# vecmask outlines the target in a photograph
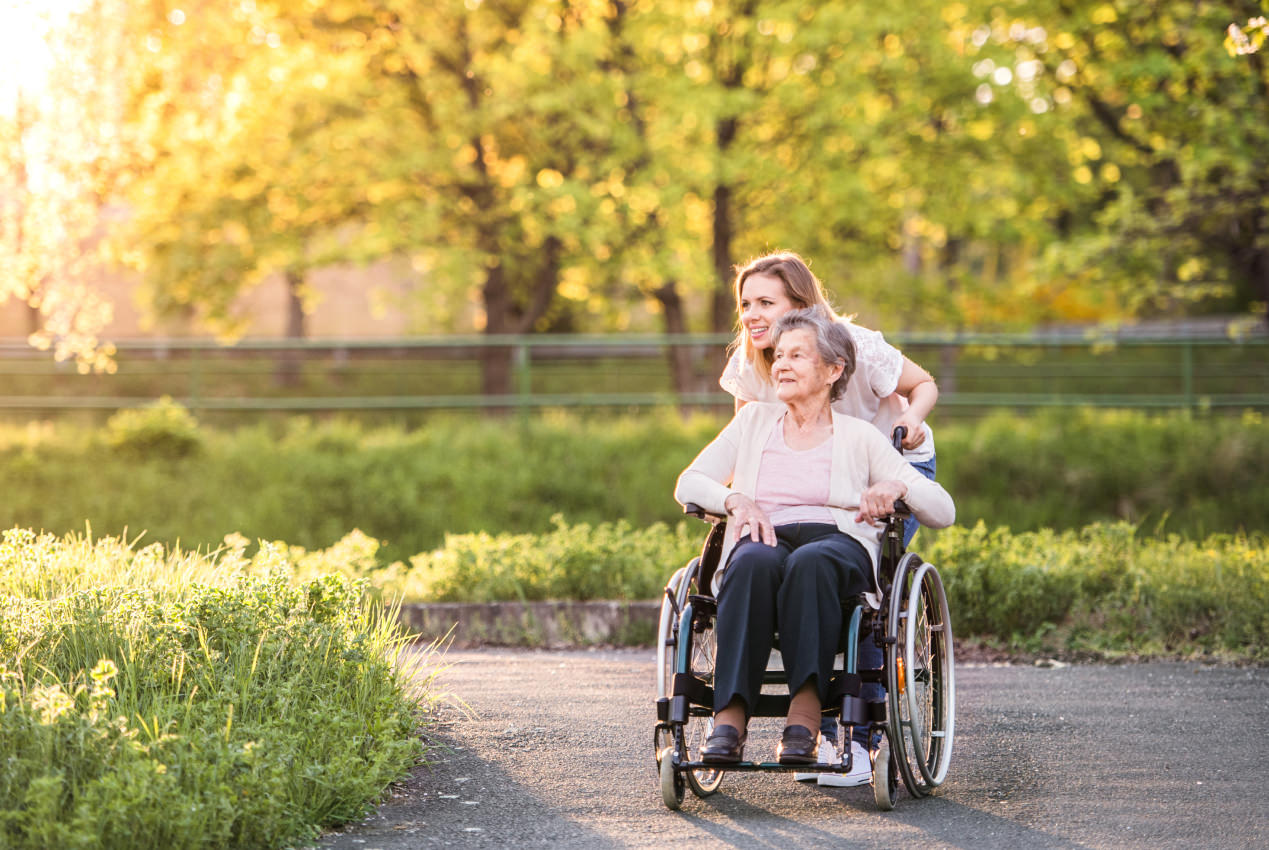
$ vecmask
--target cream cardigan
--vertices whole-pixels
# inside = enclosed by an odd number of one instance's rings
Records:
[[[909,489],[904,500],[921,523],[934,528],[946,527],[956,520],[953,500],[941,486],[918,473],[871,423],[833,411],[833,441],[831,483],[828,507],[839,529],[859,541],[872,558],[874,586],[877,582],[882,529],[855,521],[861,493],[878,480],[901,480]],[[754,498],[764,443],[786,409],[784,403],[747,403],[678,478],[674,495],[679,504],[694,503],[711,512],[726,514],[724,502],[731,493],[738,492]],[[733,543],[725,542],[719,564],[725,565]],[[875,594],[869,593],[869,601],[875,608],[878,603]]]

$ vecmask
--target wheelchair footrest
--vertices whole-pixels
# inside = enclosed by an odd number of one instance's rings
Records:
[[[777,761],[767,762],[758,762],[746,761],[725,764],[709,763],[699,761],[677,762],[675,766],[682,770],[704,770],[708,771],[719,770],[730,772],[807,772],[830,773],[846,773],[847,769],[841,764],[834,765],[819,763],[800,765],[786,765]]]

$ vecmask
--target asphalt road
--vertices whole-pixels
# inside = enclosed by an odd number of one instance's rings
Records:
[[[902,792],[894,812],[876,811],[870,788],[835,789],[798,785],[785,775],[729,774],[718,794],[703,801],[689,795],[681,812],[670,812],[661,801],[652,748],[654,669],[649,650],[548,651],[487,650],[448,652],[440,686],[467,706],[449,705],[429,734],[433,756],[367,821],[323,838],[319,847],[364,850],[443,846],[568,848],[707,847],[777,848],[806,847],[1010,848],[1248,848],[1269,846],[1269,800],[1264,789],[1269,751],[1269,669],[1164,663],[1054,667],[962,665],[957,668],[957,727],[952,767],[943,795],[916,801]],[[749,755],[775,745],[781,723],[762,718],[750,727]]]

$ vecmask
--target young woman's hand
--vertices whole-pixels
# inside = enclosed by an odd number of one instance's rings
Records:
[[[926,431],[922,420],[914,414],[910,407],[895,420],[891,428],[893,434],[893,429],[902,426],[906,428],[906,433],[902,443],[904,449],[915,449],[925,441]]]
[[[729,515],[727,533],[729,541],[737,542],[747,533],[751,540],[771,546],[776,546],[776,537],[773,526],[764,511],[749,497],[741,493],[731,493],[723,503]]]
[[[882,480],[873,484],[861,494],[859,510],[855,517],[855,521],[876,525],[883,519],[893,513],[895,501],[907,497],[908,488],[903,482],[896,480]]]

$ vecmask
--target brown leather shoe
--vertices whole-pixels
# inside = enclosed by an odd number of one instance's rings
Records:
[[[713,731],[701,748],[701,758],[702,762],[719,764],[736,763],[742,760],[744,746],[747,738],[747,732],[742,732],[731,725],[723,724],[714,727]]]
[[[817,751],[819,739],[819,734],[818,730],[814,732],[801,725],[791,725],[784,729],[781,742],[777,749],[778,761],[782,764],[792,765],[811,764],[817,762]]]

